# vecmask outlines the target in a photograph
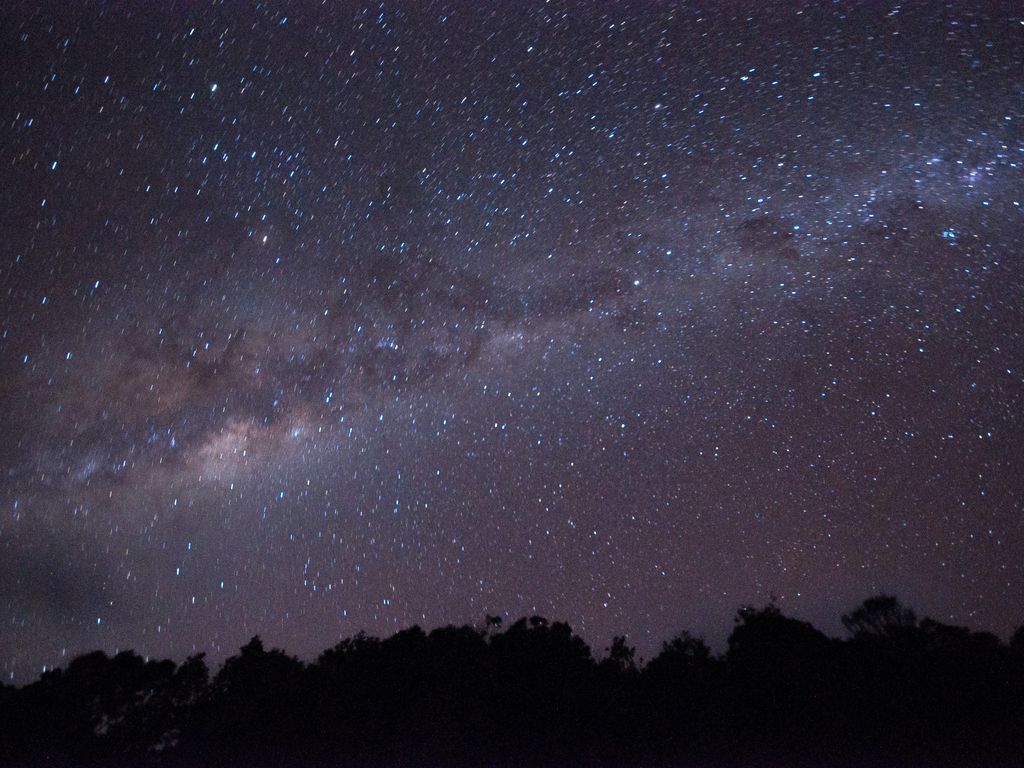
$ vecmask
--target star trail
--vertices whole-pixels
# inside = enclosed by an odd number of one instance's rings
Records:
[[[535,614],[566,620],[597,648],[624,632],[645,656],[682,627],[721,641],[738,606],[775,599],[787,611],[838,634],[838,616],[868,595],[887,590],[934,617],[1008,635],[1024,606],[1024,420],[1024,19],[1014,3],[852,2],[387,2],[8,3],[0,14],[0,657],[3,680],[24,683],[86,649],[132,649],[153,656],[224,658],[255,633],[298,654],[313,654],[348,634]]]

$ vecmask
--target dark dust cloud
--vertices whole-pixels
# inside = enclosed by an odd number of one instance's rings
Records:
[[[724,638],[736,606],[777,598],[782,609],[838,632],[837,617],[869,594],[887,590],[934,617],[1007,634],[1024,607],[1024,266],[1024,25],[1020,5],[1008,2],[384,2],[5,3],[0,22],[0,204],[0,470],[0,665],[4,679],[25,682],[76,653],[96,647],[178,657],[201,649],[220,659],[253,635],[308,655],[349,634],[538,613],[568,621],[598,648],[623,631],[645,656],[681,627]]]

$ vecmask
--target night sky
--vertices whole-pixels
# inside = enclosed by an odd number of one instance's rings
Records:
[[[1024,8],[1012,2],[388,2],[79,2],[39,5],[16,0],[0,13],[0,672],[18,684],[93,647],[177,658],[202,650],[219,661],[254,634],[307,658],[346,635],[536,614],[569,621],[599,652],[620,632],[646,657],[684,627],[720,644],[739,605],[768,601],[835,634],[839,616],[873,593],[891,592],[933,618],[1006,634],[1024,618]]]

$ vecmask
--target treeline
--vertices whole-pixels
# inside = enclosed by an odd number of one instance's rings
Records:
[[[254,638],[211,676],[202,655],[181,662],[145,660],[133,652],[87,654],[21,688],[0,687],[0,765],[105,765],[230,766],[608,765],[751,764],[750,760],[777,757],[835,765],[882,758],[946,760],[953,764],[1018,765],[1024,750],[1024,626],[1005,644],[994,635],[917,617],[892,597],[873,597],[842,619],[849,637],[831,639],[809,624],[784,615],[774,606],[740,609],[723,655],[685,632],[667,642],[653,659],[641,666],[624,638],[616,638],[600,661],[567,624],[534,617],[505,626],[492,616],[480,627],[445,627],[426,633],[416,626],[382,640],[361,634],[344,640],[307,664]]]

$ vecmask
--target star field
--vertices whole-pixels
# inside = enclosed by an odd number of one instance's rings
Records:
[[[1007,3],[813,2],[597,3],[531,2],[42,4],[14,3],[2,10],[0,140],[0,671],[19,684],[82,650],[132,648],[151,656],[228,655],[255,633],[298,654],[313,654],[344,635],[538,613],[568,621],[598,649],[622,632],[646,655],[682,627],[722,639],[738,605],[776,598],[785,610],[838,633],[838,616],[868,595],[887,590],[932,616],[1006,634],[1023,620],[1024,269],[1024,18]]]

